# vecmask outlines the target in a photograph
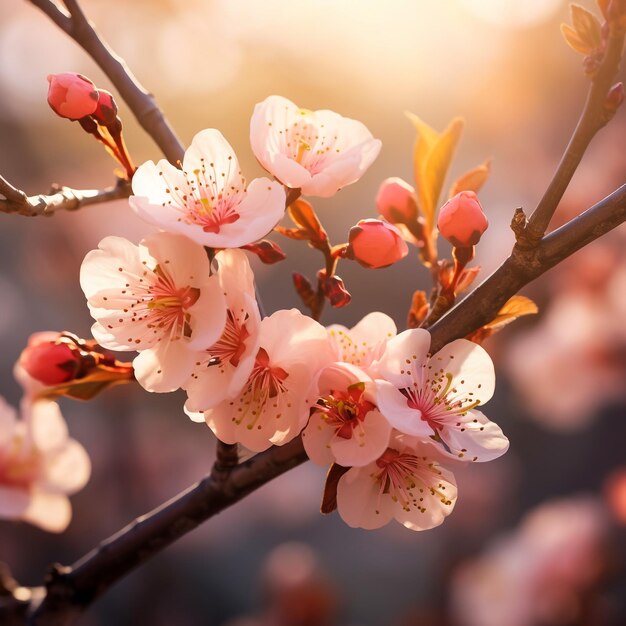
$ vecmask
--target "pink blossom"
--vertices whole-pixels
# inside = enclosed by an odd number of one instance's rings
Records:
[[[362,123],[339,115],[329,110],[310,111],[300,108],[288,99],[273,95],[256,105],[251,121],[250,138],[253,152],[263,167],[288,187],[301,190],[304,195],[330,197],[342,188],[357,181],[377,157],[381,147],[381,141],[374,138]]]
[[[67,428],[57,404],[48,401],[26,402],[22,404],[23,419],[18,419],[14,410],[0,397],[0,517],[10,519],[20,519],[36,525],[47,531],[62,532],[69,524],[71,517],[71,506],[67,496],[76,492],[86,484],[90,474],[90,459],[81,444],[68,437]]]
[[[352,227],[349,234],[349,244],[345,254],[347,258],[354,259],[367,268],[384,268],[396,263],[408,254],[408,248],[399,229],[393,225],[383,221],[374,219],[365,219],[359,221],[356,226]]]
[[[239,395],[205,411],[205,418],[208,425],[220,440],[227,443],[239,443],[256,452],[269,448],[272,444],[282,445],[294,438],[306,424],[309,414],[309,390],[313,380],[319,370],[333,360],[325,329],[319,324],[295,309],[278,311],[261,321],[259,347],[255,357],[254,366]]]
[[[227,312],[225,327],[219,339],[204,351],[195,355],[195,367],[191,377],[184,387],[189,395],[184,409],[194,421],[204,421],[203,411],[239,394],[252,371],[259,346],[259,334],[261,319],[255,298],[254,277],[245,253],[239,250],[224,250],[217,255],[216,259],[219,265],[217,276],[226,299]]]
[[[99,344],[108,349],[140,352],[133,362],[137,379],[148,391],[171,391],[183,385],[191,374],[195,363],[194,352],[210,346],[221,336],[226,320],[226,304],[218,279],[212,275],[209,261],[203,248],[183,236],[167,233],[156,233],[144,239],[137,247],[121,237],[107,237],[101,241],[99,249],[88,253],[81,267],[80,280],[91,314],[96,320],[91,331]]]
[[[285,213],[285,191],[280,184],[265,178],[254,179],[247,188],[233,149],[220,132],[214,129],[206,129],[196,134],[184,157],[182,171],[163,159],[157,163],[149,161],[140,166],[134,175],[132,183],[134,195],[130,199],[131,206],[141,218],[165,230],[183,234],[202,245],[218,248],[234,248],[256,241],[269,233]]]
[[[395,336],[397,332],[396,326],[393,320],[385,314],[380,312],[372,312],[367,315],[351,329],[337,324],[329,326],[327,330],[331,345],[334,352],[336,361],[349,363],[363,369],[371,374],[370,368],[373,362],[381,358],[388,340]]]
[[[424,329],[411,329],[401,333],[387,343],[386,350],[378,365],[381,380],[377,380],[378,404],[380,410],[394,427],[405,434],[436,442],[444,453],[459,459],[474,461],[489,461],[501,455],[508,449],[508,441],[499,427],[474,408],[490,400],[495,388],[495,375],[492,361],[483,348],[465,339],[454,340],[434,355],[429,357],[430,334]]]
[[[77,120],[95,112],[98,104],[98,91],[95,86],[88,78],[76,73],[63,73],[47,76],[49,84],[48,103],[57,115],[72,120]]]
[[[462,191],[446,202],[440,210],[437,224],[442,236],[448,240],[454,247],[470,247],[477,244],[488,226],[488,222],[475,192],[471,191]]]
[[[339,479],[337,491],[337,506],[339,514],[349,526],[370,529],[382,527],[393,518],[411,530],[425,530],[440,525],[454,507],[457,495],[456,483],[452,472],[440,465],[435,448],[395,432],[387,448],[377,460],[363,467],[353,467]]]
[[[302,435],[305,449],[310,459],[321,465],[328,465],[335,462],[343,466],[363,466],[379,458],[387,448],[391,432],[391,426],[376,407],[376,384],[365,372],[354,366],[346,363],[336,363],[325,368],[318,378],[314,404],[312,408],[309,422]]]

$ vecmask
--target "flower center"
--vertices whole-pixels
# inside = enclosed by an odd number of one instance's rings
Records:
[[[164,202],[162,206],[172,206],[183,214],[182,220],[189,224],[200,225],[205,232],[219,233],[222,226],[236,222],[241,217],[236,209],[245,196],[245,180],[238,171],[240,181],[234,185],[231,179],[231,165],[234,159],[229,155],[228,160],[228,169],[224,172],[218,172],[213,162],[206,164],[205,159],[201,157],[201,167],[190,172],[183,172],[185,180],[184,190],[174,185],[165,189],[166,193],[171,199]],[[165,177],[165,173],[161,171],[160,175]]]
[[[234,367],[237,367],[246,349],[246,340],[251,336],[246,327],[246,322],[249,316],[246,314],[243,322],[238,319],[229,308],[227,312],[227,318],[224,330],[219,340],[207,350],[212,359],[217,359],[220,364],[228,362]]]
[[[284,144],[283,151],[313,175],[323,170],[331,154],[341,152],[336,146],[338,135],[328,136],[324,124],[318,124],[311,111],[302,109],[298,112],[303,116],[281,132]]]
[[[359,382],[349,386],[346,391],[332,390],[329,395],[319,399],[315,409],[318,412],[323,414],[323,418],[331,429],[335,429],[335,435],[341,438],[352,439],[354,429],[362,423],[369,412],[376,408],[375,404],[363,398],[365,383]]]

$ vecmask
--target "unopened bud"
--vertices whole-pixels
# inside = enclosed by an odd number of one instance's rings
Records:
[[[444,204],[439,213],[437,225],[443,237],[456,247],[470,247],[476,245],[489,225],[476,194],[471,191],[461,191]]]
[[[607,94],[605,101],[605,110],[609,113],[614,114],[623,102],[624,98],[624,86],[622,82],[619,82],[613,85]]]
[[[241,246],[241,248],[257,255],[260,260],[265,264],[271,264],[282,261],[287,257],[278,244],[272,241],[263,239],[252,244]]]
[[[82,361],[79,349],[66,342],[60,341],[61,333],[42,332],[36,333],[29,338],[28,344],[20,356],[19,363],[32,378],[46,385],[52,386],[73,380],[79,373]]]
[[[415,194],[415,190],[412,186],[402,179],[397,177],[392,177],[383,181],[380,186],[376,199],[376,206],[381,216],[385,218],[388,222],[395,224],[407,224],[417,221],[417,204]]]
[[[368,268],[382,268],[393,264],[405,257],[408,253],[408,247],[397,227],[389,223],[374,219],[360,220],[349,232],[349,244],[345,252],[345,257],[357,261],[362,265]]]
[[[99,95],[96,108],[93,114],[98,123],[104,126],[109,126],[115,123],[117,119],[118,108],[111,93],[106,90],[100,89],[98,91]]]
[[[94,113],[98,105],[99,94],[94,84],[84,76],[74,73],[62,73],[48,76],[49,87],[47,100],[51,108],[60,116],[72,120],[77,120]]]
[[[325,296],[333,307],[338,308],[345,306],[351,301],[351,295],[346,288],[344,282],[339,276],[335,275],[327,277],[326,271],[323,269],[318,271],[317,276],[323,292]]]

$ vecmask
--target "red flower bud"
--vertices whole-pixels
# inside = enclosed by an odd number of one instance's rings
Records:
[[[71,344],[58,341],[60,334],[49,332],[36,333],[29,338],[28,344],[20,356],[19,363],[32,378],[46,385],[52,386],[73,380],[77,375],[81,366],[81,358],[78,348],[74,348]]]
[[[360,220],[350,231],[348,247],[345,252],[346,257],[357,261],[362,265],[369,268],[381,268],[386,267],[400,260],[408,254],[408,247],[398,229],[394,225],[375,219]]]
[[[98,123],[104,126],[108,126],[114,124],[117,119],[118,108],[111,93],[102,89],[98,89],[98,98],[96,108],[93,114]]]
[[[376,206],[381,216],[385,218],[388,222],[395,224],[407,224],[417,221],[417,204],[415,196],[415,190],[412,186],[402,179],[397,177],[392,177],[383,181],[380,186],[376,199]]]
[[[317,276],[323,292],[325,296],[333,307],[338,308],[345,306],[351,301],[351,295],[346,288],[344,282],[339,276],[335,275],[327,277],[326,271],[323,269],[318,271]]]
[[[241,246],[241,248],[257,255],[262,262],[266,264],[271,264],[282,261],[287,257],[278,244],[269,240],[264,239],[254,243]]]
[[[47,101],[57,115],[72,120],[77,120],[94,113],[98,105],[98,91],[93,83],[83,75],[72,73],[64,73],[48,76],[49,87]]]
[[[440,210],[437,224],[442,236],[448,240],[454,247],[470,247],[476,245],[488,226],[488,222],[475,193],[471,191],[462,191],[446,202]]]

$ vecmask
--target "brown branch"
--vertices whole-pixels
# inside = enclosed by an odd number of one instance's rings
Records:
[[[71,623],[85,608],[101,595],[113,584],[143,562],[195,528],[200,524],[279,475],[300,464],[307,459],[300,437],[283,446],[272,448],[231,469],[227,475],[221,478],[211,474],[191,488],[152,512],[139,518],[116,534],[103,542],[97,548],[70,567],[54,566],[46,583],[47,593],[27,623],[38,626],[58,626]],[[4,616],[0,607],[0,623]]]
[[[77,190],[64,186],[54,186],[49,194],[43,194],[28,196],[22,191],[17,189],[8,183],[4,178],[0,177],[0,194],[4,195],[6,199],[0,198],[0,212],[18,214],[28,216],[50,215],[60,210],[73,211],[83,207],[129,197],[131,193],[131,186],[129,182],[118,178],[116,185],[100,190],[91,189],[85,190]]]
[[[154,96],[145,89],[134,76],[124,61],[108,46],[85,16],[76,0],[66,0],[65,3],[70,13],[66,14],[51,0],[28,0],[39,8],[90,55],[111,81],[140,124],[156,143],[169,161],[175,165],[184,157],[184,148],[171,126],[156,103]]]
[[[610,32],[608,39],[607,49],[601,64],[593,78],[582,114],[553,178],[535,210],[529,218],[526,230],[518,240],[523,245],[531,247],[538,245],[547,229],[552,217],[582,158],[592,139],[601,128],[605,126],[615,112],[607,109],[607,96],[618,70],[624,45],[624,33]]]
[[[429,329],[432,336],[432,351],[436,351],[452,340],[464,337],[492,320],[505,302],[523,287],[584,246],[626,221],[626,184],[577,217],[544,238],[536,249],[525,249],[520,245],[515,246],[510,257],[488,278]]]

